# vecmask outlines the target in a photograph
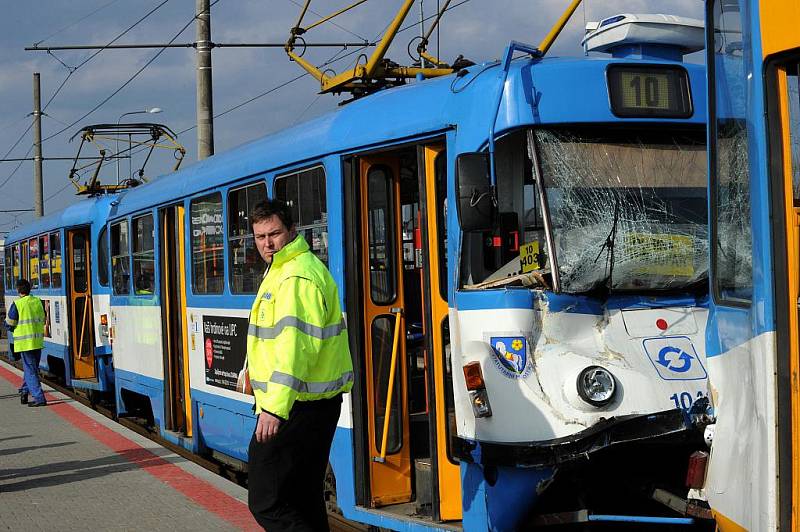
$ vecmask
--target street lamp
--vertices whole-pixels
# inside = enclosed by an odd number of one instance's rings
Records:
[[[157,114],[163,111],[160,107],[154,107],[143,110],[127,112],[120,115],[117,121],[117,126],[119,130],[121,120],[124,116],[136,114]],[[117,183],[119,186],[120,180],[119,153],[119,148],[118,133],[115,140],[116,162],[116,171]],[[129,175],[132,170],[130,155],[128,155],[129,163]],[[129,139],[130,141],[130,134]]]

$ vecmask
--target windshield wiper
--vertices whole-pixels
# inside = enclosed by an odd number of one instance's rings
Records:
[[[615,199],[614,206],[614,210],[612,226],[610,231],[604,242],[601,246],[600,250],[593,262],[596,264],[604,251],[607,251],[606,258],[606,268],[607,274],[602,282],[609,291],[612,289],[613,277],[614,260],[615,243],[620,213],[620,198],[618,193],[612,190]]]

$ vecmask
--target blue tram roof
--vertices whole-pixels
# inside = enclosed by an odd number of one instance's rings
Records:
[[[458,152],[479,150],[486,144],[498,82],[499,62],[471,66],[464,76],[445,76],[382,91],[355,101],[337,110],[299,125],[266,136],[196,163],[172,174],[165,175],[146,185],[124,192],[114,216],[124,216],[156,205],[163,201],[189,196],[247,177],[304,165],[331,154],[363,150],[378,145],[456,128]],[[641,64],[641,61],[606,58],[546,58],[539,61],[519,59],[512,63],[496,127],[496,133],[524,125],[543,124],[630,122],[666,122],[690,124],[705,124],[705,66],[671,62],[647,61],[648,64],[679,64],[687,70],[695,98],[693,115],[686,119],[620,119],[612,114],[606,88],[606,69],[608,65],[624,63]]]
[[[13,242],[58,229],[86,225],[94,223],[105,224],[111,206],[111,202],[118,198],[118,195],[108,195],[84,199],[57,212],[34,220],[24,226],[11,231],[6,238],[7,243]]]
[[[299,125],[271,134],[160,177],[150,183],[121,193],[111,217],[119,217],[138,212],[163,202],[197,194],[243,178],[285,170],[318,161],[327,155],[365,150],[371,147],[456,128],[456,152],[480,150],[486,144],[498,85],[499,62],[492,62],[471,66],[465,75],[450,75],[385,90],[352,102],[337,110]],[[705,124],[705,66],[650,60],[647,64],[679,64],[687,69],[694,97],[694,114],[686,119],[620,119],[612,114],[606,88],[606,67],[620,63],[643,64],[636,60],[604,58],[556,58],[538,60],[518,59],[512,63],[496,126],[496,133],[525,125],[542,124],[648,122]],[[34,234],[32,225],[25,228],[26,234]],[[45,221],[34,222],[39,228]]]

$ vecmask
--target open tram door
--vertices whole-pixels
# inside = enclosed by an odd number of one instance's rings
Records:
[[[359,241],[360,323],[362,348],[357,363],[363,375],[365,442],[363,451],[366,490],[362,504],[409,516],[425,515],[436,521],[461,520],[461,498],[459,466],[448,458],[453,404],[447,358],[449,344],[445,246],[445,209],[446,182],[444,146],[436,145],[405,147],[389,152],[357,158],[355,166],[359,212],[358,232],[353,234]]]
[[[186,290],[185,279],[184,238],[185,234],[184,225],[185,214],[184,207],[180,205],[173,205],[159,210],[159,235],[161,257],[160,268],[162,322],[165,386],[165,422],[167,430],[188,436],[192,435],[192,428],[187,337],[185,326],[186,307],[185,296]]]
[[[70,339],[70,354],[72,366],[73,378],[81,380],[96,379],[96,375],[94,351],[94,332],[91,281],[91,261],[90,232],[88,227],[78,228],[67,231],[68,294],[68,319]]]

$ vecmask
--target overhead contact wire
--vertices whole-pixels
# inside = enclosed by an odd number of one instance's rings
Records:
[[[44,112],[64,87],[74,72],[90,61],[106,48],[102,48],[83,61],[75,67],[67,67],[63,62],[56,58],[69,71],[67,75],[42,108],[42,112]],[[164,0],[108,43],[106,46],[111,45],[138,25],[171,0]],[[65,29],[83,20],[105,8],[117,2],[118,0],[113,1],[94,11],[85,17],[42,40],[38,44],[46,40],[59,33]],[[30,130],[33,126],[33,120],[8,151],[3,158],[7,158]],[[7,184],[16,173],[22,165],[22,160],[18,166],[14,169],[4,181],[0,182],[0,188]],[[87,116],[86,115],[64,129],[68,129]],[[53,135],[42,140],[42,143],[56,136]],[[25,157],[29,155],[32,150],[31,148],[26,152]],[[56,134],[63,133],[63,129]],[[215,0],[215,4],[220,0]]]
[[[251,103],[309,75],[305,72],[281,83],[226,110],[218,114],[215,114],[213,118],[219,118]],[[342,60],[367,48],[365,45],[354,49],[345,54],[340,57],[336,57],[343,51],[342,49],[318,67],[321,68]],[[471,0],[462,0],[462,1],[452,5],[445,10],[446,13],[467,3]],[[177,132],[177,136],[193,130],[198,126],[194,125]],[[399,33],[417,27],[418,22],[402,28],[397,32]],[[424,18],[424,22],[436,17],[437,13]],[[357,34],[350,32],[350,33],[368,43],[368,40]],[[141,148],[131,153],[133,155],[145,150],[145,148]],[[300,5],[294,0],[288,0],[296,5]],[[317,100],[316,100],[303,112],[305,113]],[[350,31],[345,28],[339,28],[345,31]],[[210,5],[216,4],[219,0],[217,0]],[[102,165],[104,166],[111,163],[107,162]],[[378,35],[373,41],[377,39],[381,35]],[[309,10],[318,16],[319,14]],[[381,34],[385,33],[385,29]],[[66,186],[62,190],[66,190]]]
[[[168,48],[164,46],[127,80],[119,87],[108,96],[83,115],[55,133],[48,136],[42,142],[49,140],[67,131],[92,114],[103,106],[132,82],[162,54]],[[167,44],[172,44],[190,26],[196,19],[196,15],[190,19],[170,40]],[[217,0],[210,5],[216,4],[219,0]],[[170,0],[164,0],[163,4]]]

